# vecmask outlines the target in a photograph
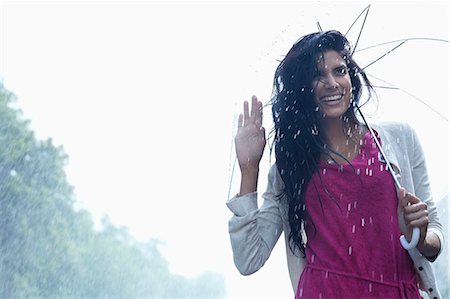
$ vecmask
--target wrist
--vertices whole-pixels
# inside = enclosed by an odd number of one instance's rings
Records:
[[[423,242],[420,242],[417,247],[416,247],[423,256],[430,260],[434,260],[437,256],[440,251],[441,247],[440,241],[436,234],[432,233],[427,233],[427,234]]]
[[[259,167],[254,168],[254,167],[250,168],[247,168],[241,169],[241,183],[239,195],[244,195],[253,192],[257,191],[257,186],[259,170]]]

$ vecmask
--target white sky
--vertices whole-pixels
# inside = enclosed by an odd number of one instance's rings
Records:
[[[155,237],[165,241],[162,251],[169,261],[172,272],[190,276],[209,270],[218,271],[225,275],[229,296],[245,298],[292,298],[292,293],[286,266],[283,242],[279,242],[266,266],[251,277],[241,277],[234,267],[226,223],[231,215],[225,205],[231,173],[233,120],[243,101],[255,93],[265,102],[269,99],[273,74],[278,60],[301,35],[317,30],[316,21],[324,28],[345,31],[369,2],[184,2],[84,2],[33,2],[2,1],[0,5],[0,77],[6,87],[18,96],[18,104],[39,138],[51,137],[56,145],[62,145],[70,160],[67,173],[80,205],[90,210],[96,219],[107,213],[114,224],[127,226],[133,235],[142,240]],[[418,96],[449,118],[448,93],[448,43],[428,41],[410,41],[366,71]],[[372,6],[358,47],[409,37],[427,37],[448,39],[448,5],[444,2],[376,2]],[[449,125],[420,103],[398,91],[379,92],[379,107],[375,120],[389,119],[407,121],[416,129],[426,152],[432,187],[437,199],[448,191]],[[354,54],[361,65],[394,46]],[[262,166],[260,189],[264,191],[267,159]],[[270,108],[265,111],[268,132],[270,128]],[[355,43],[357,30],[348,37]],[[238,191],[232,183],[231,194]],[[235,173],[234,182],[240,177]]]

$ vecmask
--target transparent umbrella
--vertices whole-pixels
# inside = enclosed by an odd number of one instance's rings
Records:
[[[370,72],[367,71],[368,68],[392,53],[408,42],[413,41],[418,41],[439,42],[448,43],[448,40],[442,39],[425,37],[425,38],[415,37],[396,40],[385,42],[366,47],[362,49],[358,49],[358,43],[364,28],[370,9],[370,5],[368,5],[358,16],[352,24],[346,33],[347,36],[356,23],[362,18],[362,24],[359,29],[356,40],[354,43],[353,54],[357,51],[361,52],[383,46],[392,46],[389,50],[384,52],[364,66],[362,67],[370,76]],[[363,121],[368,128],[386,164],[394,180],[397,189],[401,188],[400,182],[397,179],[393,169],[377,138],[363,113],[361,107],[365,104],[363,103],[357,110]],[[380,89],[384,88],[402,91],[408,95],[413,99],[418,101],[432,111],[446,122],[449,123],[448,119],[431,105],[410,93],[388,82],[377,77],[371,76],[386,84],[374,86],[375,88]],[[406,250],[410,250],[416,247],[418,243],[420,234],[419,228],[414,227],[412,237],[409,243],[404,236],[399,237],[402,245]],[[319,31],[323,31],[319,22],[317,24]]]

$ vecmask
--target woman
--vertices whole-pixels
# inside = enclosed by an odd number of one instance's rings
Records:
[[[423,153],[414,131],[406,124],[394,123],[372,126],[402,188],[396,189],[393,179],[366,126],[359,121],[356,111],[362,94],[363,81],[370,97],[372,87],[364,72],[353,60],[349,43],[337,30],[308,34],[296,42],[276,70],[272,103],[274,127],[274,145],[276,162],[271,168],[262,206],[258,208],[256,191],[260,162],[266,142],[262,119],[262,103],[253,96],[251,106],[244,101],[244,112],[239,116],[238,129],[235,141],[241,176],[240,193],[226,203],[234,214],[228,223],[235,264],[244,276],[256,272],[267,260],[280,235],[284,230],[289,271],[296,298],[419,298],[418,285],[433,298],[440,298],[430,263],[436,259],[441,249],[443,238],[442,230],[431,195]],[[420,239],[417,247],[407,251],[402,248],[398,238],[403,234],[410,241],[412,227],[420,227]]]

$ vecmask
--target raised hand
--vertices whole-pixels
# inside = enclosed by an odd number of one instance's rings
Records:
[[[258,101],[256,96],[252,96],[251,109],[249,113],[249,104],[246,100],[244,103],[244,111],[239,116],[237,133],[235,137],[235,143],[237,156],[241,172],[251,170],[249,171],[258,170],[260,161],[261,160],[266,142],[265,135],[265,130],[262,124],[262,119],[263,115],[262,110],[262,103]]]

